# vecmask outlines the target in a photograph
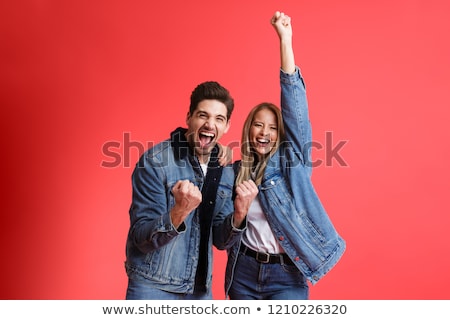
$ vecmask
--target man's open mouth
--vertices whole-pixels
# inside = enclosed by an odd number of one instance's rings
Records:
[[[200,146],[203,148],[207,146],[212,142],[215,137],[215,134],[208,132],[200,132],[199,135]]]

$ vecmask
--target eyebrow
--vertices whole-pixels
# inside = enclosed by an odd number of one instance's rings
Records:
[[[225,121],[227,118],[227,116],[219,113],[220,114],[213,115],[204,110],[202,110],[196,109],[198,110],[194,113],[201,115],[206,115],[210,117],[223,118]]]
[[[264,121],[260,120],[254,120],[250,123],[264,123]],[[278,126],[278,124],[276,123],[270,123],[267,125],[272,126]]]

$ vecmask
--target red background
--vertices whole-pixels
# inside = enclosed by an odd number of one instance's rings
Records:
[[[237,103],[231,129],[222,141],[230,144],[239,140],[244,117],[252,106],[263,100],[279,102],[278,72],[279,64],[277,38],[268,22],[274,11],[281,9],[293,17],[296,58],[307,83],[314,140],[325,146],[326,132],[332,132],[332,145],[347,141],[339,153],[348,166],[342,166],[335,160],[315,168],[313,178],[317,190],[334,223],[347,242],[348,248],[340,263],[311,290],[311,299],[450,299],[450,243],[449,164],[450,50],[450,4],[445,0],[311,1],[288,0],[208,1],[113,1],[36,1],[3,1],[0,5],[0,71],[2,200],[0,290],[0,299],[124,299],[126,279],[123,264],[131,194],[130,175],[140,152],[138,147],[165,139],[173,128],[184,124],[190,92],[200,81],[217,80],[230,89]],[[214,297],[223,300],[224,252],[215,252]],[[314,149],[314,159],[326,159],[325,149]],[[116,160],[120,157],[120,163],[112,168],[104,167]]]

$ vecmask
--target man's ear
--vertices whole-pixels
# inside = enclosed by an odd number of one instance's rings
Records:
[[[232,120],[228,120],[226,126],[225,131],[224,129],[224,133],[227,133],[230,127],[231,121]]]
[[[185,121],[187,125],[188,125],[188,124],[190,117],[191,117],[189,112],[187,112]]]

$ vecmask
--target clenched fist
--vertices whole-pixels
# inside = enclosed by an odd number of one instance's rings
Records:
[[[190,213],[199,206],[202,200],[202,196],[201,192],[198,187],[188,180],[180,180],[174,185],[172,189],[172,193],[175,199],[175,204],[171,211],[171,215],[172,223],[176,228],[183,222]]]
[[[234,215],[234,225],[237,227],[242,224],[247,214],[249,209],[252,202],[258,194],[258,188],[253,180],[243,181],[243,182],[236,186],[236,195],[234,203],[235,210]]]

